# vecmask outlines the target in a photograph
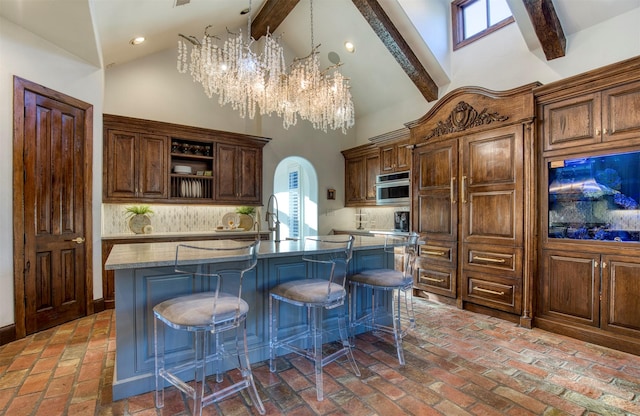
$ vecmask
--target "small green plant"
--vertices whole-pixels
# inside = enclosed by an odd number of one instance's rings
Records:
[[[255,207],[251,206],[241,206],[236,208],[236,213],[241,214],[253,215],[255,212]]]
[[[153,211],[150,206],[146,205],[133,205],[135,206],[130,206],[125,208],[126,216],[128,218],[132,217],[136,215],[144,215],[149,216],[153,214]]]

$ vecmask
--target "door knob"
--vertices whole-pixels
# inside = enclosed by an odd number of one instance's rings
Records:
[[[78,237],[71,240],[67,240],[69,241],[72,241],[78,243],[76,244],[81,244],[85,242],[85,238],[81,237]]]

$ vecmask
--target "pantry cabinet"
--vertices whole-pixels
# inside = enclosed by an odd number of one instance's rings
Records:
[[[262,203],[262,149],[270,139],[265,138],[166,123],[105,114],[103,118],[104,124],[103,202],[141,203],[225,204],[258,205]]]
[[[533,231],[524,224],[530,220],[529,211],[525,209],[526,183],[532,179],[530,146],[532,142],[533,99],[532,90],[538,84],[532,84],[518,89],[495,94],[489,100],[485,90],[467,88],[454,91],[442,99],[440,106],[410,126],[413,145],[412,180],[413,203],[412,225],[426,243],[420,247],[420,266],[416,272],[414,286],[418,294],[455,302],[459,307],[503,317],[529,326],[530,322],[528,303],[524,300],[524,289],[530,280],[529,260],[531,253],[524,237]]]
[[[537,88],[534,92],[539,119],[537,129],[539,137],[537,176],[539,222],[538,255],[539,283],[535,288],[536,299],[533,324],[540,328],[636,354],[640,351],[640,215],[640,86],[640,58],[634,58]]]

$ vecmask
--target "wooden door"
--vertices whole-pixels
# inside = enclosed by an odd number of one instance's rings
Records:
[[[257,179],[261,176],[259,174],[262,170],[261,160],[262,162],[262,150],[257,148],[249,147],[239,147],[238,154],[241,173],[237,180],[238,198],[239,202],[246,203],[261,203],[261,182]]]
[[[523,141],[522,126],[518,125],[476,134],[461,140],[460,150],[462,159],[460,171],[461,229],[460,239],[465,243],[471,242],[515,246],[522,246],[523,236]]]
[[[167,161],[168,149],[168,138],[164,136],[141,134],[136,151],[138,160],[137,167],[137,196],[144,198],[159,198],[164,199],[168,198],[168,183],[167,179],[169,170]]]
[[[412,223],[417,232],[426,233],[429,239],[444,241],[457,241],[458,203],[457,179],[458,157],[457,140],[449,140],[449,141],[425,145],[414,150],[414,159],[412,179],[413,184],[414,216]]]
[[[375,205],[377,196],[376,187],[376,183],[377,177],[380,173],[380,160],[379,153],[375,152],[364,156],[364,172],[365,178],[363,194],[365,200],[371,205]]]
[[[618,87],[606,90],[602,93],[603,141],[616,141],[640,137],[640,82],[635,82]]]
[[[547,318],[581,324],[596,327],[600,326],[600,270],[599,266],[600,255],[573,251],[569,252],[556,250],[543,250],[543,269],[538,300],[539,306],[539,314]]]
[[[364,187],[364,161],[363,157],[359,157],[355,158],[351,158],[345,159],[345,206],[352,206],[357,205],[363,201]]]
[[[118,130],[108,130],[105,139],[106,141],[104,162],[106,175],[105,198],[135,198],[137,189],[136,168],[136,144],[138,137],[137,133]]]
[[[640,338],[640,257],[632,255],[603,255],[601,265],[603,281],[602,286],[602,318],[601,325],[602,329],[631,337]]]
[[[237,153],[237,147],[232,145],[217,144],[217,167],[215,167],[216,185],[215,193],[217,201],[235,201],[237,197],[236,186],[236,182],[239,170]]]
[[[14,264],[16,287],[16,333],[18,337],[45,329],[86,315],[92,311],[91,214],[92,149],[91,144],[92,106],[16,77],[14,81],[14,108],[16,131],[14,140]]]

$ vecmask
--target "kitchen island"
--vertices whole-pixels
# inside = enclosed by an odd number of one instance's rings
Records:
[[[114,245],[105,264],[105,269],[115,271],[116,349],[116,359],[113,380],[113,401],[154,390],[153,307],[166,299],[190,293],[207,290],[207,282],[174,271],[175,248],[180,242],[159,242],[155,243],[121,244]],[[308,265],[302,260],[304,241],[286,241],[278,242],[268,241],[261,242],[256,269],[245,277],[243,284],[243,297],[251,306],[246,322],[250,361],[257,362],[268,359],[269,351],[268,318],[269,290],[278,284],[304,276]],[[384,251],[384,238],[356,235],[350,273],[373,268],[393,268],[393,256]],[[181,362],[192,354],[192,338],[187,334],[167,330],[166,348],[168,352],[166,358],[169,363]],[[280,335],[284,336],[299,330],[305,321],[304,313],[298,308],[287,309],[288,305],[281,305]],[[337,317],[342,307],[325,313],[325,328],[337,328]],[[224,281],[222,290],[232,290],[236,282]],[[211,241],[190,241],[181,243],[205,246]],[[236,367],[231,357],[225,364],[225,369]],[[371,305],[364,298],[357,303],[366,308]],[[213,368],[207,368],[209,374],[213,373]],[[234,347],[229,342],[229,351]],[[229,260],[217,259],[222,262]]]

